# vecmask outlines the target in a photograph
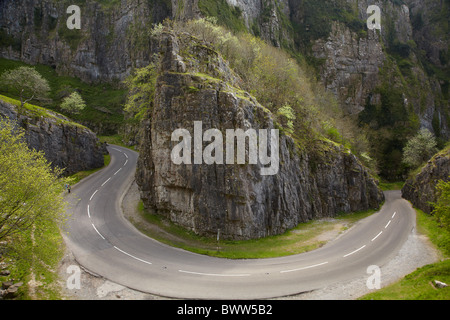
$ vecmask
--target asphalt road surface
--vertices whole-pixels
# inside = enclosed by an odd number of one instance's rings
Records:
[[[281,297],[322,288],[331,284],[368,276],[367,268],[372,265],[381,267],[395,256],[412,231],[414,225],[415,213],[408,202],[402,199],[399,191],[386,192],[386,202],[380,211],[361,221],[339,238],[316,250],[302,254],[285,257],[265,259],[233,260],[210,257],[189,252],[160,243],[142,234],[124,218],[121,209],[121,203],[124,195],[133,181],[138,154],[128,149],[116,146],[108,146],[112,161],[109,166],[85,179],[73,187],[69,199],[71,215],[67,225],[66,243],[78,262],[85,268],[109,280],[135,290],[171,298],[200,299],[259,299]]]

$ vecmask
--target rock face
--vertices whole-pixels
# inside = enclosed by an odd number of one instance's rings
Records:
[[[0,2],[0,34],[2,38],[0,45],[0,56],[33,64],[39,63],[52,66],[60,73],[78,77],[86,82],[113,81],[123,80],[130,72],[133,67],[142,67],[147,65],[151,59],[152,53],[151,45],[146,34],[154,22],[158,22],[170,16],[170,11],[165,0],[159,0],[146,2],[133,0],[120,1],[113,5],[108,4],[108,1],[95,1],[89,0],[79,4],[81,11],[81,30],[69,30],[66,26],[66,21],[72,15],[66,13],[67,8],[74,3],[66,1],[38,0],[24,1],[6,0]]]
[[[312,48],[315,57],[324,61],[321,71],[322,80],[328,90],[334,93],[341,103],[346,113],[351,114],[357,114],[363,110],[367,98],[379,83],[379,71],[382,67],[385,58],[379,33],[370,31],[366,39],[358,39],[353,32],[344,25],[339,23],[333,23],[330,35],[327,39],[320,39],[315,42]]]
[[[237,87],[237,80],[219,54],[185,35],[186,39],[164,32],[161,41],[161,65],[153,109],[144,125],[136,178],[146,208],[169,219],[175,223],[202,235],[215,235],[220,230],[221,239],[250,239],[279,234],[298,224],[315,218],[332,217],[339,213],[377,208],[384,198],[376,183],[357,159],[343,147],[321,140],[318,153],[312,154],[300,150],[293,139],[282,134],[279,138],[279,171],[273,175],[261,175],[262,164],[184,164],[175,164],[171,159],[173,148],[179,143],[171,141],[172,133],[178,129],[185,129],[194,137],[194,122],[201,121],[203,130],[216,129],[225,134],[227,129],[255,129],[258,133],[262,129],[276,129],[270,113],[251,96]],[[189,58],[182,56],[188,51]],[[203,142],[203,148],[210,144]],[[206,64],[198,62],[207,60]]]
[[[64,174],[70,175],[80,171],[93,169],[102,167],[104,164],[104,160],[103,156],[106,152],[106,147],[99,142],[95,134],[87,128],[69,121],[68,119],[60,115],[54,114],[48,111],[48,116],[43,116],[0,100],[0,117],[7,118],[15,122],[25,130],[25,138],[29,147],[39,151],[43,151],[47,160],[52,163],[52,166],[65,169]]]
[[[397,87],[420,120],[420,125],[447,140],[450,136],[448,95],[449,89],[448,79],[437,79],[426,74],[422,65],[425,60],[430,71],[435,67],[446,73],[450,62],[448,47],[448,5],[439,0],[422,1],[416,0],[399,1],[335,0],[266,0],[262,1],[240,0],[225,0],[232,8],[239,7],[240,15],[248,29],[274,45],[287,47],[293,51],[299,51],[314,60],[324,85],[337,96],[345,112],[354,115],[364,109],[367,103],[378,104],[380,97],[374,89],[390,81],[379,76],[387,56],[386,52],[399,45],[412,51],[384,72],[391,73],[400,68],[407,83],[397,79],[392,87]],[[116,1],[113,6],[105,1],[86,0],[81,6],[82,14],[82,30],[70,30],[66,29],[67,8],[71,3],[66,1],[40,0],[21,1],[5,0],[0,2],[0,56],[33,64],[40,63],[52,66],[60,73],[76,76],[88,82],[123,80],[133,68],[147,66],[156,50],[149,39],[149,32],[154,24],[167,18],[178,19],[190,19],[202,16],[201,5],[208,5],[207,0],[166,0],[144,1],[132,0]],[[367,11],[368,5],[378,5],[382,12],[383,22],[381,34],[368,31],[365,25],[368,16]],[[426,57],[421,60],[416,52],[425,52]],[[417,44],[418,50],[412,50]]]
[[[436,184],[441,180],[446,181],[450,181],[450,148],[437,154],[424,166],[419,174],[411,179],[407,180],[402,190],[402,196],[409,201],[416,207],[427,213],[431,213],[433,211],[433,207],[429,202],[437,202]]]

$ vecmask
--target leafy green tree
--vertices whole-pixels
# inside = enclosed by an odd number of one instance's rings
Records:
[[[151,108],[155,92],[157,74],[155,64],[150,64],[146,67],[135,70],[134,74],[128,77],[124,82],[129,91],[128,97],[124,109],[125,111],[133,115],[140,120],[146,111]]]
[[[290,105],[287,104],[282,107],[278,109],[277,114],[278,121],[280,122],[283,127],[284,130],[289,133],[292,134],[294,133],[294,122],[296,119],[296,117],[292,108]]]
[[[0,120],[0,240],[28,230],[32,227],[38,232],[46,225],[46,221],[62,222],[65,203],[63,197],[64,187],[66,180],[59,177],[63,171],[58,169],[52,169],[49,162],[45,159],[43,153],[32,150],[23,142],[24,130],[14,128],[14,124],[7,120]]]
[[[2,74],[0,80],[0,84],[13,94],[19,96],[21,104],[21,108],[26,103],[34,99],[41,99],[46,97],[50,91],[50,87],[47,81],[32,67],[19,67],[19,68],[7,71]]]
[[[434,136],[429,130],[424,128],[419,131],[416,136],[410,139],[403,150],[403,162],[409,166],[413,168],[417,168],[426,161],[430,159],[438,150],[436,140]]]
[[[77,92],[73,92],[71,95],[65,98],[64,99],[60,107],[64,111],[72,115],[77,114],[79,114],[86,106],[86,105],[80,94]]]
[[[446,181],[440,180],[436,187],[439,195],[437,201],[434,205],[433,213],[440,223],[442,227],[450,231],[450,180]]]

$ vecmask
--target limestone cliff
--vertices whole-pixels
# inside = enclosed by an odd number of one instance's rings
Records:
[[[309,153],[299,148],[291,137],[280,134],[279,145],[279,172],[274,175],[261,175],[262,164],[175,164],[171,159],[171,153],[176,143],[171,140],[172,133],[181,127],[194,135],[194,122],[201,121],[203,130],[216,129],[225,133],[227,129],[259,130],[276,128],[271,114],[249,94],[239,89],[238,80],[218,53],[186,34],[178,36],[170,33],[163,33],[160,43],[161,63],[153,107],[144,123],[136,178],[145,207],[153,212],[164,216],[173,222],[203,235],[215,235],[219,229],[222,239],[250,239],[279,234],[301,222],[324,217],[333,217],[338,213],[377,208],[384,198],[376,183],[356,157],[342,147],[326,140],[318,140],[316,153]]]
[[[357,114],[364,110],[367,104],[380,105],[380,94],[376,89],[387,83],[403,95],[410,112],[418,116],[420,124],[444,139],[450,138],[448,95],[449,91],[448,70],[450,62],[448,48],[448,3],[436,0],[428,2],[409,0],[401,4],[397,1],[316,0],[260,0],[256,1],[240,0],[167,0],[146,1],[130,0],[114,2],[87,0],[80,4],[82,12],[82,30],[68,30],[66,26],[68,1],[40,0],[5,0],[0,3],[0,56],[24,61],[31,64],[40,63],[52,66],[62,73],[76,76],[86,81],[121,81],[136,67],[143,67],[149,63],[155,50],[148,36],[152,25],[166,19],[191,19],[209,14],[216,15],[220,22],[233,29],[241,30],[241,26],[279,47],[284,47],[294,52],[301,52],[316,67],[325,86],[336,95],[346,113]],[[368,6],[375,4],[381,8],[383,21],[381,32],[369,32],[366,25]],[[382,75],[383,67],[385,73],[402,73],[394,82]]]
[[[431,159],[428,162],[417,175],[407,180],[402,190],[402,196],[409,201],[416,207],[427,213],[431,213],[433,211],[433,207],[432,203],[437,201],[436,185],[441,180],[446,181],[450,181],[450,148],[447,148],[440,152]]]
[[[55,167],[65,169],[64,174],[69,175],[80,171],[93,169],[102,167],[104,164],[103,154],[107,152],[105,146],[99,142],[95,134],[87,128],[69,121],[68,119],[60,115],[47,111],[29,109],[25,107],[20,108],[15,105],[5,102],[0,99],[0,117],[6,118],[16,122],[21,127],[25,130],[25,138],[28,146],[38,151],[44,152],[46,159]]]

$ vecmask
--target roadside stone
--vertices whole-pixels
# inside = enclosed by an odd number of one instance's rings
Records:
[[[9,288],[14,285],[13,281],[9,281],[11,280],[2,282],[2,289],[4,289],[4,290]]]
[[[6,291],[6,292],[3,297],[5,299],[12,299],[16,297],[17,296],[19,287],[17,286],[10,286]]]
[[[1,270],[0,272],[0,276],[6,276],[10,275],[10,271],[6,269],[5,270]]]
[[[436,288],[444,288],[448,286],[446,283],[436,280],[433,281],[433,282]]]
[[[18,293],[19,287],[23,285],[23,282],[14,283],[13,281],[6,281],[2,283],[2,290],[0,290],[0,300],[5,299],[13,299],[17,297]]]

